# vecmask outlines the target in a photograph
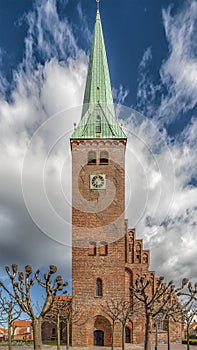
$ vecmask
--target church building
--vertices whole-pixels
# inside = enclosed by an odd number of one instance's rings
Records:
[[[78,309],[82,313],[79,322],[72,322],[72,346],[78,346],[111,345],[112,331],[112,320],[102,311],[107,302],[114,300],[130,300],[129,288],[136,278],[143,275],[155,281],[155,271],[149,271],[150,256],[149,251],[144,249],[142,240],[136,238],[136,230],[128,228],[128,222],[125,216],[125,157],[127,137],[116,119],[112,95],[110,79],[99,9],[97,8],[95,27],[85,90],[81,120],[74,130],[70,140],[72,155],[72,295],[73,310]],[[135,314],[127,319],[125,341],[132,343],[144,343],[145,323],[143,316]],[[115,325],[114,346],[121,346],[121,325],[118,321]],[[176,339],[180,333],[180,329],[176,328],[174,334]]]

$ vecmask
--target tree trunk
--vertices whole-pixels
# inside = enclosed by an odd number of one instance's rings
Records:
[[[66,339],[67,342],[67,350],[69,349],[70,343],[70,322],[67,318],[66,326],[67,338],[66,336],[67,340]]]
[[[57,350],[60,350],[60,345],[61,341],[60,336],[60,315],[58,311],[57,315],[56,324],[57,339]]]
[[[168,350],[170,350],[171,347],[170,342],[170,320],[168,316],[167,321],[167,334],[168,346]]]
[[[8,313],[8,346],[9,350],[12,350],[12,340],[11,327],[12,319],[12,315],[9,315]]]
[[[34,318],[32,321],[33,328],[34,340],[34,349],[37,350],[42,350],[42,340],[41,329],[42,321],[42,317],[38,317],[40,318]]]
[[[187,350],[189,350],[190,346],[189,341],[189,326],[187,326]]]
[[[122,324],[122,350],[125,350],[125,324]]]
[[[156,321],[155,330],[155,350],[158,350],[158,325]]]
[[[146,350],[151,350],[152,344],[152,317],[149,313],[148,315],[146,315],[145,335],[144,348]]]
[[[111,350],[115,349],[114,348],[114,334],[115,326],[115,322],[116,321],[112,320],[112,339]]]

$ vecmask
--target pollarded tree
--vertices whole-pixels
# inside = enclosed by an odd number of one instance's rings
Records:
[[[66,344],[67,350],[69,349],[70,343],[70,334],[71,326],[72,324],[81,325],[85,324],[87,321],[87,317],[82,323],[81,318],[83,318],[83,310],[76,307],[74,309],[72,301],[74,299],[70,297],[68,297],[67,302],[63,310],[62,317],[66,324],[66,330],[67,334],[66,338],[67,340]],[[59,298],[60,297],[56,298],[59,299]]]
[[[42,346],[41,327],[43,319],[46,314],[51,308],[55,298],[58,292],[65,293],[64,288],[68,283],[63,281],[62,277],[58,275],[53,277],[57,270],[56,266],[50,264],[49,272],[44,274],[42,278],[40,276],[40,270],[37,270],[34,274],[30,265],[25,265],[25,272],[21,271],[18,271],[18,267],[16,264],[12,264],[12,267],[6,266],[5,269],[10,279],[12,286],[12,291],[10,291],[6,285],[0,280],[0,286],[7,292],[9,296],[17,302],[22,311],[28,315],[32,321],[33,330],[34,334],[34,350],[41,350]],[[34,287],[35,282],[39,285],[45,290],[46,294],[44,297],[44,303],[38,315],[34,310],[31,292],[33,285]]]
[[[143,312],[145,316],[145,339],[144,346],[145,350],[151,350],[152,342],[152,322],[155,317],[163,312],[164,307],[170,299],[171,295],[174,291],[175,287],[173,284],[173,281],[171,281],[167,284],[163,283],[164,277],[160,276],[162,277],[157,278],[155,285],[153,280],[146,277],[141,277],[137,278],[134,284],[130,287],[131,297],[137,299],[141,303],[143,308]]]
[[[191,284],[193,283],[186,278],[185,277],[182,281],[182,283],[181,287],[176,289],[176,292],[177,296],[182,297],[184,297],[184,306],[186,306],[190,304],[191,302],[196,301],[197,301],[197,282],[193,285]]]
[[[57,343],[57,350],[60,350],[61,334],[60,330],[62,329],[62,330],[66,329],[66,345],[67,349],[69,349],[70,341],[70,336],[71,324],[78,323],[79,323],[80,320],[83,312],[77,309],[73,309],[72,302],[72,297],[70,296],[56,296],[55,299],[51,309],[50,310],[45,316],[44,321],[55,324],[56,325]]]
[[[191,281],[190,282],[187,278],[183,278],[182,284],[180,288],[177,288],[176,293],[179,298],[182,310],[182,314],[183,320],[186,326],[187,332],[187,349],[189,350],[189,328],[192,322],[193,322],[193,317],[197,315],[196,307],[197,299],[197,282],[193,285]]]
[[[182,281],[181,286],[176,288],[170,298],[166,305],[164,307],[163,312],[164,320],[165,320],[167,324],[168,344],[168,350],[170,350],[170,320],[173,320],[174,322],[185,323],[186,327],[190,325],[194,316],[196,313],[194,306],[194,303],[197,299],[196,297],[197,293],[197,283],[193,286],[191,282],[186,278],[185,277]],[[188,350],[189,348],[189,339],[188,341]],[[182,300],[179,299],[182,297]]]
[[[111,299],[110,301],[106,301],[105,305],[102,307],[102,311],[112,320],[112,342],[111,349],[113,350],[114,346],[114,333],[116,320],[120,322],[122,326],[122,350],[124,350],[125,346],[125,330],[126,324],[129,318],[133,313],[133,309],[132,298],[129,302],[123,299],[119,300],[115,300]]]
[[[51,323],[49,324],[54,324],[56,327],[57,346],[57,350],[60,350],[61,340],[61,331],[63,322],[65,322],[63,315],[64,315],[65,310],[70,302],[71,302],[71,297],[63,296],[58,296],[60,297],[56,297],[52,306],[49,312],[45,315],[44,320],[44,322]]]
[[[20,307],[19,307],[17,302],[12,298],[10,296],[6,297],[2,296],[2,291],[0,291],[0,307],[1,313],[0,318],[1,322],[5,322],[7,323],[8,331],[8,346],[9,350],[12,350],[12,323],[17,319],[20,317],[21,313],[22,312]]]
[[[176,295],[177,294],[172,294],[170,298],[163,308],[162,313],[161,321],[164,321],[167,327],[167,338],[168,350],[170,350],[170,323],[171,321],[180,323],[181,324],[183,323],[182,316],[182,309],[181,304],[180,304]]]
[[[70,304],[72,298],[67,296],[58,296],[60,297],[56,297],[52,306],[49,312],[45,315],[44,320],[44,322],[51,323],[49,324],[54,324],[56,327],[57,346],[57,350],[60,350],[61,340],[61,329],[63,329],[63,324],[65,324],[65,319],[64,315],[67,308],[68,308],[68,304]]]
[[[190,346],[190,327],[194,321],[195,316],[197,316],[197,310],[193,303],[190,304],[190,305],[184,308],[183,306],[182,315],[183,320],[185,327],[186,325],[186,330],[187,346],[187,350],[189,350]]]
[[[129,301],[121,300],[119,304],[119,309],[118,320],[121,322],[122,326],[122,350],[126,349],[125,348],[125,330],[126,324],[129,318],[133,313],[133,306],[132,299]]]
[[[106,301],[105,305],[103,305],[102,310],[111,320],[112,322],[112,338],[111,349],[113,350],[114,348],[114,338],[115,324],[118,319],[119,314],[120,312],[119,305],[120,301],[111,299],[112,300]]]

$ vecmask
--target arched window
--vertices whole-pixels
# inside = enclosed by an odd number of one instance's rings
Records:
[[[131,331],[130,333],[130,328],[126,327],[125,330],[125,342],[127,343],[131,343],[131,333],[130,335]]]
[[[101,132],[101,118],[98,114],[96,118],[96,134],[100,134]]]
[[[56,340],[56,329],[57,328],[53,327],[51,333],[51,340]]]
[[[99,277],[96,282],[96,296],[97,296],[101,297],[103,294],[102,281]]]
[[[99,250],[99,255],[103,255],[104,256],[108,254],[108,247],[107,242],[103,241],[101,243],[100,241]]]
[[[88,154],[88,165],[96,165],[96,152],[94,151],[89,151]]]
[[[108,157],[109,159],[108,154],[108,152],[106,151],[101,151],[100,154],[100,164],[103,165],[107,165],[108,163]]]
[[[94,333],[94,346],[104,346],[104,332],[101,330],[95,330]]]
[[[96,242],[89,242],[89,253],[87,254],[94,256],[96,255]]]

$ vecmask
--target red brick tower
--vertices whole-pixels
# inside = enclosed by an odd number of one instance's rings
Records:
[[[124,216],[125,206],[125,151],[127,138],[116,120],[112,97],[110,79],[101,24],[99,9],[97,9],[95,28],[86,84],[81,120],[75,129],[70,140],[72,152],[72,289],[72,305],[73,309],[72,332],[72,345],[90,346],[97,345],[111,346],[112,332],[112,323],[103,309],[107,302],[124,300],[130,301],[130,286],[140,277],[148,278],[151,284],[150,295],[154,293],[154,289],[156,285],[155,271],[149,271],[150,258],[149,251],[143,249],[143,241],[136,238],[135,229],[129,229],[127,221]],[[133,314],[128,317],[125,332],[125,342],[143,343],[145,334],[145,317],[134,309]],[[115,328],[114,346],[121,346],[121,324],[117,322]],[[181,334],[181,323],[175,329],[173,323],[171,337],[173,341]],[[167,339],[167,333],[165,327],[159,331],[163,339]],[[75,316],[76,312],[80,312],[80,318]]]
[[[72,159],[72,278],[73,310],[78,309],[81,313],[81,319],[76,323],[73,319],[72,332],[72,345],[90,346],[95,345],[111,346],[111,326],[109,320],[103,315],[102,308],[106,301],[111,299],[124,298],[125,292],[125,222],[124,218],[125,202],[125,155],[126,137],[115,118],[109,73],[104,43],[99,10],[97,9],[93,43],[90,59],[81,120],[71,137]],[[121,345],[121,327],[116,332],[115,345]]]

